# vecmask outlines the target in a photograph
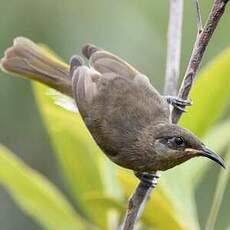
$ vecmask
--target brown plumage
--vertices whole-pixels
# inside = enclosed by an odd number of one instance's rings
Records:
[[[93,45],[88,44],[84,46],[82,50],[83,54],[89,61],[89,67],[83,64],[83,60],[79,56],[74,56],[70,62],[70,72],[66,67],[52,59],[42,56],[36,45],[29,40],[20,37],[14,44],[14,46],[7,50],[1,64],[5,71],[21,74],[27,77],[44,83],[75,99],[81,115],[86,125],[96,142],[107,156],[113,161],[119,165],[140,172],[152,172],[158,170],[166,170],[196,156],[205,156],[215,161],[223,166],[224,162],[219,156],[210,150],[193,134],[189,131],[176,125],[171,124],[170,119],[170,111],[168,102],[165,97],[160,95],[158,91],[152,86],[148,78],[126,62],[115,55]],[[175,105],[183,103],[177,99],[173,99]],[[31,73],[36,76],[31,77]]]

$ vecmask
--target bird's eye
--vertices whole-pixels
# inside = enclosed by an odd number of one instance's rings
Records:
[[[185,142],[183,138],[181,137],[175,137],[174,139],[174,143],[178,146],[184,146]]]

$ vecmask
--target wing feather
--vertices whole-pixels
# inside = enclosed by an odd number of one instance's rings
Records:
[[[81,113],[85,114],[87,113],[87,109],[90,105],[94,97],[96,96],[97,92],[97,88],[95,80],[98,76],[95,75],[99,75],[86,66],[79,66],[74,72],[72,78],[73,96],[75,99],[78,107]]]
[[[117,114],[117,118],[121,118],[121,123],[129,119],[130,114],[133,114],[134,118],[141,117],[144,112],[146,118],[144,122],[149,123],[154,116],[155,121],[159,120],[160,121],[169,119],[169,108],[167,103],[155,88],[151,84],[147,76],[143,75],[133,67],[119,57],[92,45],[88,45],[83,48],[83,54],[89,59],[90,67],[84,66],[80,66],[75,69],[73,75],[73,91],[76,102],[80,112],[85,117],[90,117],[97,120],[106,120],[113,114]]]
[[[83,47],[82,51],[85,56],[89,59],[90,64],[94,69],[102,74],[107,73],[114,72],[114,73],[124,77],[128,77],[133,78],[140,73],[139,71],[122,59],[115,55],[109,52],[90,44],[88,44]]]

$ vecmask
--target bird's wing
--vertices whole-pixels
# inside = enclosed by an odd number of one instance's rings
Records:
[[[94,118],[94,116],[108,117],[112,114],[117,114],[117,117],[121,117],[125,120],[130,119],[130,114],[134,114],[136,121],[145,114],[146,120],[152,119],[156,122],[160,122],[160,120],[169,120],[169,106],[158,92],[151,84],[148,78],[126,62],[115,55],[96,47],[92,45],[87,45],[83,47],[83,55],[88,58],[90,63],[90,68],[84,65],[78,66],[79,61],[72,59],[71,64],[77,63],[76,68],[71,65],[71,67],[73,74],[73,94],[80,112],[84,118],[84,116],[89,116],[90,112]]]
[[[90,64],[94,69],[102,74],[112,72],[117,74],[121,76],[127,77],[134,78],[135,76],[141,74],[137,70],[125,61],[120,58],[117,56],[111,53],[96,47],[93,45],[88,44],[83,47],[82,51],[85,57],[89,59]]]
[[[86,44],[88,45],[83,46],[82,52],[85,57],[89,59],[89,63],[91,67],[101,74],[107,74],[111,73],[127,79],[132,80],[141,86],[147,87],[148,88],[152,90],[155,94],[160,96],[160,95],[157,91],[151,84],[148,77],[142,74],[132,66],[124,60],[113,54],[109,52],[90,44]]]
[[[87,107],[90,106],[90,105],[97,94],[98,91],[96,83],[96,79],[100,77],[100,75],[86,66],[82,65],[83,66],[78,66],[74,71],[72,77],[73,96],[82,115],[87,115]]]

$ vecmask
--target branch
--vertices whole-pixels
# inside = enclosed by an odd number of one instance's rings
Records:
[[[203,29],[202,22],[201,13],[200,9],[199,0],[194,0],[195,7],[196,13],[197,28],[198,32],[197,34],[199,35],[202,31]]]
[[[186,70],[184,78],[179,91],[178,97],[182,98],[183,99],[187,99],[197,72],[203,56],[207,46],[214,32],[219,21],[225,10],[225,8],[229,0],[215,0],[213,6],[209,15],[206,23],[203,29],[199,35],[197,37],[195,42],[190,60]],[[182,114],[182,112],[175,108],[174,108],[172,113],[173,123],[177,123]]]
[[[127,210],[125,217],[124,223],[122,227],[123,230],[130,230],[134,229],[135,224],[139,218],[144,208],[146,202],[147,202],[150,195],[153,187],[149,184],[146,183],[142,181],[140,181],[140,182],[133,194],[130,198]],[[157,179],[155,176],[155,184]]]
[[[170,3],[169,23],[168,28],[168,34],[167,51],[166,70],[165,83],[164,94],[166,95],[170,95],[174,96],[177,95],[177,87],[179,76],[180,65],[181,47],[182,28],[183,18],[183,0],[171,0]]]

